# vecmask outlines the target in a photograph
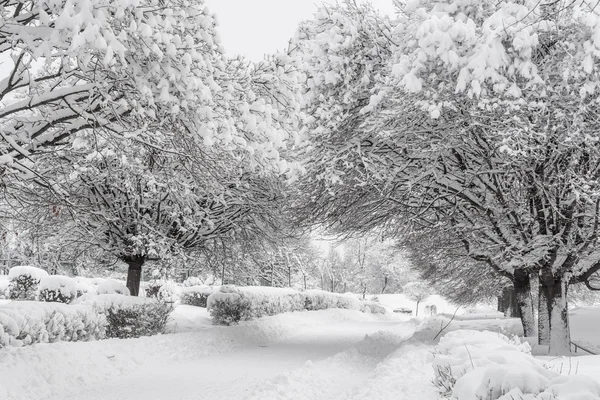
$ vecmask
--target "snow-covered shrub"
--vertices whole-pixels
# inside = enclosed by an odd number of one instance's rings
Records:
[[[253,318],[251,308],[250,300],[243,297],[239,289],[232,285],[224,285],[218,289],[220,290],[209,295],[207,299],[207,310],[210,312],[213,323],[218,324],[230,325],[233,323],[249,320]]]
[[[527,343],[521,344],[518,339],[512,340],[502,334],[486,331],[459,330],[450,332],[443,336],[435,350],[433,363],[434,373],[434,383],[446,393],[450,393],[453,389],[457,380],[470,371],[477,367],[509,362],[504,355],[509,355],[510,359],[533,359],[529,353],[530,348]]]
[[[332,293],[321,290],[308,290],[304,292],[305,304],[305,309],[309,311],[322,310],[330,308],[334,308],[337,304],[337,300],[332,295]]]
[[[41,279],[48,276],[47,272],[39,268],[28,266],[14,266],[9,271],[9,298],[15,300],[34,300],[36,296],[37,290]]]
[[[122,305],[116,305],[106,308],[106,316],[108,324],[107,331],[107,337],[122,338],[133,338],[143,336],[149,336],[165,332],[169,316],[174,309],[173,305],[158,301],[148,303],[124,306]]]
[[[202,279],[198,277],[190,276],[182,283],[182,286],[185,287],[204,286],[204,283]]]
[[[289,288],[255,287],[245,287],[242,291],[243,295],[251,300],[252,308],[252,312],[256,318],[266,315],[275,315],[280,313],[304,310],[304,295],[299,291]]]
[[[337,297],[336,307],[334,308],[349,309],[360,310],[361,308],[360,300],[353,295],[355,294],[349,293],[342,294],[332,294]]]
[[[527,400],[588,399],[600,399],[600,384],[592,378],[580,376],[563,376],[545,367],[543,363],[530,355],[530,346],[526,343],[521,343],[518,338],[511,339],[501,334],[487,331],[458,330],[447,333],[440,341],[434,353],[434,382],[447,397],[458,400]]]
[[[214,323],[227,325],[241,321],[287,312],[305,310],[320,310],[330,308],[340,308],[361,310],[361,302],[352,295],[343,295],[317,290],[313,290],[302,292],[288,288],[258,287],[237,287],[226,285],[221,287],[219,291],[211,294],[207,300],[207,308],[210,312]]]
[[[91,281],[86,278],[80,277],[75,277],[74,279],[76,283],[76,297],[80,297],[85,294],[97,294],[97,285],[94,285]]]
[[[169,303],[175,303],[179,301],[180,288],[174,281],[170,280],[165,280],[162,284],[156,297],[161,301]]]
[[[38,297],[40,301],[68,303],[72,302],[77,295],[77,285],[75,280],[67,276],[55,275],[50,275],[41,279],[39,286],[39,292]]]
[[[145,289],[145,293],[147,298],[154,298],[166,302],[175,303],[179,301],[180,288],[174,281],[170,280],[157,279],[149,282],[148,283]]]
[[[106,294],[102,295],[85,295],[76,301],[80,304],[92,305],[98,310],[105,315],[107,323],[106,332],[106,336],[112,338],[131,338],[143,336],[149,336],[165,332],[169,316],[174,309],[173,304],[163,302],[153,299],[143,298],[118,294]]]
[[[219,292],[209,295],[207,301],[207,308],[210,312],[213,323],[220,324],[229,325],[243,321],[251,320],[253,317],[251,304],[249,299],[242,297],[242,295],[238,293],[224,293]]]
[[[180,295],[180,300],[181,304],[190,305],[200,307],[207,307],[207,302],[208,296],[218,289],[213,286],[205,286],[201,285],[199,286],[182,287]]]
[[[327,309],[332,308],[352,309],[359,310],[362,308],[360,302],[354,295],[339,294],[321,290],[308,290],[303,293],[305,301],[305,309],[310,311]]]
[[[79,306],[56,303],[44,303],[24,301],[0,305],[0,348],[8,345],[19,346],[60,341],[84,341],[101,339],[105,337],[106,318],[90,306]]]
[[[380,304],[376,302],[372,301],[361,301],[360,305],[360,309],[362,312],[376,314],[385,314],[386,312],[386,308]]]
[[[148,282],[145,288],[144,292],[146,297],[149,298],[157,298],[159,292],[162,285],[162,282],[159,280],[153,280],[149,282]]]
[[[126,286],[119,282],[107,279],[98,285],[97,290],[98,295],[109,294],[117,294],[129,296],[130,292]]]

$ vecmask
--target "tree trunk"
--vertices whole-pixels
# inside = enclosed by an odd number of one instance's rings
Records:
[[[419,306],[420,300],[418,300],[417,299],[416,304],[415,316],[418,316]]]
[[[122,257],[122,260],[128,264],[128,270],[127,281],[126,285],[130,292],[131,296],[139,296],[139,291],[140,283],[141,279],[142,267],[146,259],[144,256],[136,255]]]
[[[550,318],[548,302],[546,290],[543,287],[541,280],[541,278],[538,283],[538,344],[541,345],[546,345],[546,346],[550,344]]]
[[[384,294],[386,288],[388,283],[388,277],[386,277],[388,276],[384,277],[384,282],[381,292],[381,294]]]
[[[550,274],[546,276],[541,277],[541,286],[546,302],[549,319],[549,355],[555,356],[562,355],[570,355],[570,333],[567,302],[567,287],[568,283],[563,276],[554,277]]]
[[[512,287],[505,287],[499,300],[499,305],[498,310],[504,313],[505,317],[514,318],[519,318],[521,317],[516,294],[514,282]]]
[[[513,282],[514,288],[517,315],[520,316],[524,332],[525,337],[536,336],[533,297],[532,299],[531,288],[530,275],[526,273],[520,273],[516,270],[515,274],[515,278]]]

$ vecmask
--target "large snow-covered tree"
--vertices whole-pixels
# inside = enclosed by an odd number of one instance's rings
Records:
[[[566,296],[569,284],[587,280],[600,266],[600,253],[596,250],[599,224],[598,169],[599,160],[597,111],[598,65],[597,35],[600,19],[584,2],[565,2],[564,7],[546,7],[535,1],[410,1],[402,10],[391,33],[384,31],[377,36],[390,42],[393,55],[380,69],[379,80],[362,95],[370,97],[366,105],[355,110],[332,129],[317,119],[310,131],[325,165],[315,175],[328,193],[359,193],[361,197],[340,197],[353,217],[373,208],[376,219],[372,222],[390,226],[404,220],[415,228],[444,226],[461,240],[469,256],[496,270],[499,274],[521,280],[528,287],[531,275],[540,275],[540,332],[548,327],[550,351],[555,354],[569,352],[569,335]],[[327,102],[315,95],[309,82],[309,110],[333,110]],[[311,63],[306,74],[312,76],[336,64]],[[338,93],[354,93],[344,82],[337,82]],[[314,35],[306,47],[311,55],[319,41]],[[356,14],[344,20],[356,26],[362,25]],[[344,95],[335,98],[344,105]]]
[[[33,191],[40,183],[53,193],[40,192],[52,205],[68,211],[78,230],[102,243],[116,256],[129,264],[128,286],[136,294],[143,261],[203,245],[203,240],[245,229],[266,233],[265,217],[273,208],[282,179],[292,175],[296,167],[286,155],[297,140],[295,131],[302,114],[298,112],[296,72],[283,53],[253,64],[241,59],[228,59],[221,54],[215,20],[202,3],[173,0],[114,2],[100,0],[70,1],[31,2],[19,1],[2,3],[3,31],[1,52],[12,55],[15,67],[2,84],[4,88],[0,113],[2,166],[5,179],[36,178],[21,180],[22,192]],[[11,183],[15,197],[20,183]]]
[[[463,306],[492,301],[502,294],[504,288],[511,285],[511,280],[489,268],[485,263],[476,261],[469,257],[462,243],[452,233],[441,230],[435,231],[430,230],[425,233],[412,233],[400,238],[398,245],[406,250],[408,259],[412,267],[422,280],[426,281],[434,288],[436,292],[453,303]],[[533,308],[533,302],[528,305]]]

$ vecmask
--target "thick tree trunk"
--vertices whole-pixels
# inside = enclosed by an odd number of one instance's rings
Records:
[[[538,344],[546,346],[550,344],[550,319],[549,308],[548,304],[547,293],[544,289],[540,278],[538,285]]]
[[[520,316],[518,304],[514,285],[511,287],[507,287],[503,289],[501,297],[498,300],[498,310],[504,313],[505,317],[519,318]]]
[[[417,300],[416,303],[416,307],[415,316],[418,316],[419,306],[420,300]]]
[[[526,273],[515,273],[515,278],[513,282],[514,286],[515,300],[517,310],[517,313],[521,320],[525,337],[536,336],[536,326],[534,314],[534,306],[531,291],[530,275]]]
[[[549,318],[549,354],[554,356],[561,355],[570,355],[570,333],[567,302],[567,283],[564,277],[541,276],[541,288],[545,298],[547,306]]]
[[[128,270],[127,281],[126,285],[130,292],[131,296],[138,296],[141,278],[142,267],[145,261],[146,260],[144,256],[135,255],[131,256],[126,256],[121,259],[128,264]]]

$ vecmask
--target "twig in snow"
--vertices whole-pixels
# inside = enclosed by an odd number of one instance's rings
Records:
[[[469,350],[468,349],[468,348],[466,344],[464,344],[465,347],[469,356],[471,364],[473,369],[475,369],[472,357]]]
[[[460,309],[460,305],[455,311],[452,317],[448,323],[444,326],[441,329],[436,335],[433,339],[433,340],[437,339],[437,338],[449,325],[454,319],[458,310]]]

